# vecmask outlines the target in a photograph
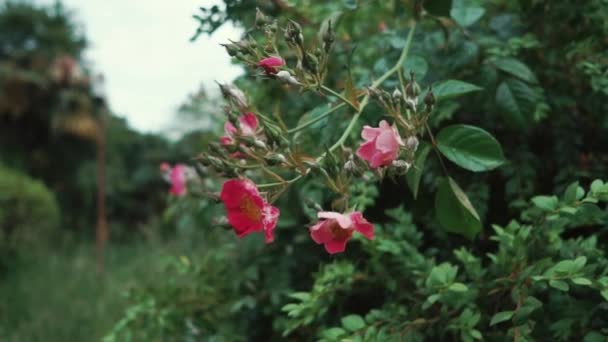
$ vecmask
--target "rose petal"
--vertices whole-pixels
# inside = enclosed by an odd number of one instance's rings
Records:
[[[345,229],[350,227],[352,224],[351,218],[343,214],[335,212],[318,212],[317,217],[320,218],[328,219],[332,219],[337,221],[340,227]]]
[[[374,235],[374,226],[363,217],[362,213],[358,211],[351,213],[350,217],[354,224],[354,229],[363,235],[367,238],[373,241]]]
[[[340,253],[345,251],[347,240],[331,240],[324,245],[327,252],[331,254]]]

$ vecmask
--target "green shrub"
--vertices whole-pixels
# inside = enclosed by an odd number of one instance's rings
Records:
[[[40,241],[46,241],[58,227],[60,220],[60,212],[53,193],[41,182],[33,179],[16,171],[0,166],[0,242],[4,249],[13,249],[19,246],[31,244]]]

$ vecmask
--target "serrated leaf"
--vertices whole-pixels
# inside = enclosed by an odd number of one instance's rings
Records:
[[[508,79],[500,84],[497,89],[496,96],[496,102],[499,110],[504,117],[507,123],[516,127],[524,127],[534,119],[537,103],[542,100],[534,90],[525,83],[517,79]]]
[[[501,146],[495,138],[483,129],[474,126],[464,125],[452,125],[442,129],[437,136],[437,145],[442,154],[456,164],[468,170],[475,172],[491,170],[503,164],[505,160]]]
[[[496,67],[500,70],[518,78],[524,81],[531,83],[537,83],[538,81],[534,74],[525,64],[518,60],[513,58],[499,58],[495,63]]]
[[[413,195],[416,199],[418,193],[420,181],[422,174],[424,170],[425,163],[428,155],[431,150],[431,146],[425,143],[421,143],[416,152],[414,160],[414,164],[411,168],[406,175],[407,184]]]
[[[480,91],[482,90],[482,88],[470,83],[465,82],[457,80],[448,80],[439,83],[433,86],[433,92],[435,97],[438,101],[456,97],[473,92]]]
[[[464,27],[470,26],[477,22],[485,13],[485,9],[480,7],[459,7],[457,8],[452,8],[450,11],[450,16],[460,25]]]
[[[435,207],[437,218],[440,224],[449,232],[460,234],[470,239],[474,238],[482,229],[481,221],[477,212],[470,202],[467,196],[451,177],[442,181],[436,194],[435,201]]]
[[[356,331],[365,327],[365,322],[361,316],[352,314],[342,318],[341,322],[344,328],[345,328],[350,331]]]
[[[512,318],[514,311],[501,311],[503,312],[499,312],[492,316],[490,324],[490,326],[493,326],[497,324],[508,320]]]

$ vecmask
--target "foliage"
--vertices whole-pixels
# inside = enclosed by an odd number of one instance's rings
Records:
[[[269,142],[274,119],[293,150],[281,150],[290,161],[320,155],[319,170],[287,179],[299,171],[276,168],[279,180],[268,187],[281,210],[276,242],[251,254],[247,247],[262,240],[252,237],[241,240],[236,255],[222,254],[234,247],[231,241],[208,251],[239,272],[207,282],[221,299],[212,307],[222,324],[210,326],[196,325],[202,313],[191,310],[172,317],[172,330],[156,331],[154,337],[189,336],[185,323],[192,324],[211,341],[225,336],[253,340],[394,341],[453,340],[561,340],[602,341],[608,333],[608,316],[606,183],[597,179],[605,176],[607,132],[605,81],[606,50],[600,42],[606,37],[608,6],[603,0],[581,2],[477,0],[431,1],[225,1],[226,7],[202,10],[196,20],[202,24],[197,34],[212,32],[228,20],[245,28],[243,40],[226,45],[231,56],[251,67],[266,54],[281,54],[293,68],[285,67],[300,85],[287,78],[284,85],[271,76],[254,71],[237,82],[260,117]],[[386,116],[399,120],[392,112],[398,105],[392,99],[395,87],[403,95],[411,82],[397,72],[402,64],[424,88],[415,102],[422,107],[431,87],[436,103],[418,137],[425,140],[410,161],[413,165],[405,175],[372,172],[355,168],[354,176],[343,176],[344,169],[362,165],[340,146],[355,140],[362,121],[373,124]],[[376,224],[373,242],[357,236],[343,255],[329,259],[310,242],[306,226],[314,222],[317,208],[345,209],[347,203],[363,211]],[[248,290],[220,291],[254,267],[259,278],[251,283],[261,296],[267,284],[278,284],[279,301],[252,301],[246,310],[224,311],[223,306],[252,296]],[[172,313],[180,311],[171,295],[191,286],[166,282],[148,293],[147,300],[161,299]],[[362,115],[362,97],[381,84],[382,88]],[[142,318],[128,330],[123,323],[122,334],[151,330]],[[307,51],[318,59],[320,68],[306,70]],[[315,46],[332,41],[331,54],[315,53]],[[275,261],[270,270],[263,267],[265,257]],[[254,172],[244,171],[246,177],[265,178]],[[410,42],[413,18],[418,27]],[[196,301],[203,304],[208,297],[198,294]],[[327,34],[330,20],[336,37]],[[143,303],[133,296],[135,308]],[[235,176],[216,167],[224,176]],[[233,263],[243,257],[247,264]],[[302,39],[294,34],[301,27]],[[418,113],[407,111],[406,119]],[[407,59],[399,59],[407,48]],[[212,182],[205,189],[217,189]]]
[[[18,249],[35,248],[42,241],[52,240],[53,234],[57,233],[59,227],[60,213],[55,197],[43,183],[0,165],[0,253],[2,257],[3,268],[10,264],[7,259],[11,257],[8,253],[13,253]]]

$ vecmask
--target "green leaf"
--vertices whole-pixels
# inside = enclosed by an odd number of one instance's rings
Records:
[[[341,322],[344,328],[351,331],[356,331],[365,327],[365,322],[361,316],[352,314],[342,318]]]
[[[448,290],[456,292],[464,292],[468,291],[468,287],[465,284],[457,282],[452,284],[448,287]]]
[[[438,16],[445,16],[445,17],[449,16],[452,5],[452,0],[433,0],[431,1],[425,1],[424,6],[425,10],[431,14]]]
[[[478,21],[485,13],[485,9],[480,7],[460,7],[458,8],[452,8],[450,12],[451,17],[462,27],[467,27],[472,25]]]
[[[493,326],[497,324],[508,320],[512,318],[514,311],[503,311],[495,314],[491,319],[490,326]]]
[[[559,280],[550,280],[549,283],[550,286],[557,289],[565,292],[569,291],[569,286],[565,281]]]
[[[534,205],[542,210],[551,212],[556,210],[559,203],[558,197],[554,196],[536,196],[531,199],[531,200]]]
[[[342,336],[346,334],[346,332],[344,329],[337,327],[333,327],[323,331],[322,336],[325,338],[332,340],[336,340],[340,338]]]
[[[406,175],[407,183],[414,197],[417,198],[420,180],[424,169],[426,159],[428,155],[431,150],[431,146],[423,142],[418,148],[415,155],[413,167],[410,169]]]
[[[496,61],[495,64],[498,69],[503,71],[524,81],[531,83],[537,83],[538,81],[534,74],[525,64],[518,60],[513,58],[501,58]]]
[[[465,82],[457,80],[448,80],[439,83],[433,86],[433,92],[437,100],[443,100],[460,96],[465,94],[482,90],[482,88],[470,83]]]
[[[603,298],[607,301],[608,301],[608,289],[605,289],[600,292],[600,293]]]
[[[579,186],[579,182],[577,181],[575,182],[570,184],[567,188],[564,193],[564,202],[568,204],[571,204],[578,200],[584,196],[584,190]],[[582,192],[582,196],[579,197],[580,191],[579,193],[579,188]]]
[[[437,218],[440,224],[449,232],[460,234],[470,239],[474,238],[476,234],[480,232],[482,228],[481,222],[478,214],[470,202],[467,196],[451,177],[442,181],[436,194],[435,201],[435,207]]]
[[[409,56],[403,65],[404,69],[408,76],[410,71],[414,72],[416,80],[421,81],[426,74],[428,70],[428,64],[425,59],[419,56]]]
[[[588,286],[592,285],[592,281],[587,278],[582,277],[579,277],[571,279],[572,282],[577,285]]]
[[[468,170],[476,172],[491,170],[503,164],[505,160],[501,146],[495,138],[483,129],[474,126],[464,125],[452,125],[442,129],[437,136],[437,145],[440,151],[450,160],[456,164]]]
[[[526,127],[527,123],[532,122],[535,114],[537,104],[543,99],[531,88],[525,83],[517,79],[508,79],[500,84],[497,89],[496,96],[496,102],[499,110],[510,125],[517,127]]]

